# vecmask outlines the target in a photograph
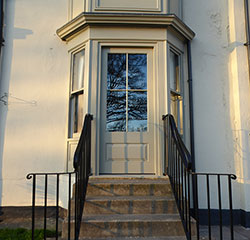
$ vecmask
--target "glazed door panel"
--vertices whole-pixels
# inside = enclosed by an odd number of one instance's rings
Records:
[[[154,174],[154,133],[155,129],[154,118],[154,96],[153,92],[154,87],[153,72],[152,49],[134,48],[103,48],[102,53],[101,106],[101,111],[100,164],[100,174]]]

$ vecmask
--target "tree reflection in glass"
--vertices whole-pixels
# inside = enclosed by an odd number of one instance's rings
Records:
[[[108,54],[108,62],[107,85],[107,110],[106,115],[107,122],[106,127],[107,131],[118,131],[122,132],[127,131],[131,132],[140,131],[147,131],[147,54],[117,54]]]
[[[126,92],[124,91],[118,91],[120,92],[114,91],[109,91],[108,89],[107,94],[107,113],[106,119],[107,117],[107,126],[106,124],[107,131],[119,131],[121,132],[126,131]]]
[[[126,89],[126,54],[108,54],[108,65],[107,84],[107,89]]]
[[[128,94],[128,130],[129,132],[138,131],[147,131],[147,92],[145,91],[132,91],[134,92],[129,91]]]

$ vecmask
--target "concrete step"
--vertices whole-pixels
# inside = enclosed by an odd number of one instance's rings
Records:
[[[177,213],[177,208],[173,197],[155,196],[120,196],[116,197],[112,196],[106,196],[102,197],[88,197],[86,200],[84,210],[84,215],[99,214],[156,214],[171,213],[169,214]]]
[[[119,240],[138,240],[142,239],[145,240],[186,240],[186,237],[183,236],[179,237],[181,236],[177,236],[173,237],[118,237],[114,239]],[[84,240],[107,240],[110,238],[84,238]],[[83,240],[83,238],[80,238],[80,240]]]
[[[85,204],[80,233],[80,239],[98,239],[100,240],[115,239],[119,240],[138,239],[152,240],[157,239],[182,240],[186,239],[181,220],[180,219],[172,192],[170,183],[168,177],[156,178],[132,177],[122,178],[124,177],[90,177],[88,185]],[[63,224],[62,238],[66,238],[67,235],[68,223],[66,218]],[[72,219],[70,223],[72,229],[74,229],[74,199],[71,200],[72,211],[71,213]]]
[[[120,215],[116,214],[114,215],[101,215],[83,216],[82,226],[81,224],[80,238],[84,239],[91,238],[107,238],[128,237],[164,237],[185,236],[181,221],[178,214],[137,214]],[[63,224],[63,228],[67,229],[67,219]],[[67,231],[63,231],[63,238],[67,237]],[[71,221],[72,227],[74,227],[74,223]]]
[[[99,178],[90,178],[87,190],[87,197],[94,196],[171,196],[172,192],[171,191],[171,187],[168,178],[160,178],[159,179],[155,178],[150,179],[136,178],[130,179],[132,178],[103,179]]]
[[[84,209],[84,215],[93,215],[102,214],[106,215],[111,214],[171,214],[178,213],[174,197],[156,196],[97,196],[93,196],[91,197],[87,197],[85,202]],[[73,198],[71,201],[71,216],[74,216],[74,211],[75,201]]]

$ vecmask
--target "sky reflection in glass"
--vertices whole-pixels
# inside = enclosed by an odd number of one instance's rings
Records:
[[[114,131],[123,132],[128,131],[130,132],[147,131],[147,54],[115,54],[108,54],[108,62],[107,85],[107,98],[106,127],[107,131]]]
[[[128,57],[128,89],[147,89],[147,55],[145,54],[129,54]]]

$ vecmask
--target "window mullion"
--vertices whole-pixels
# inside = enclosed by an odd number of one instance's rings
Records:
[[[128,52],[126,55],[126,132],[128,132]]]

